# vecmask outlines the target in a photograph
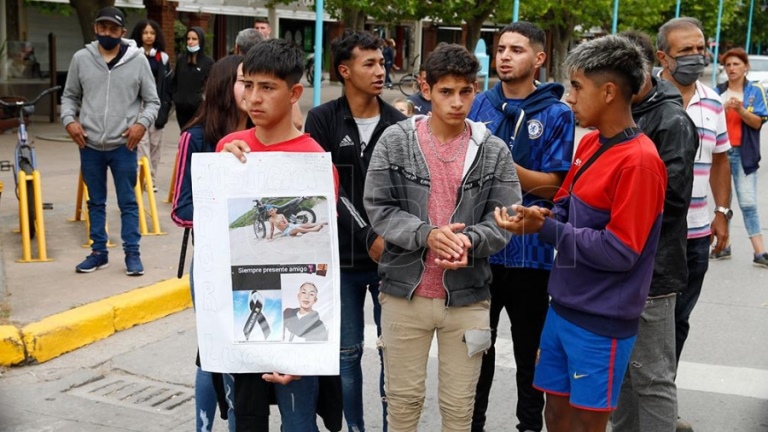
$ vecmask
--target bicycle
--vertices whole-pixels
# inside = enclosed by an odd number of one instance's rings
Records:
[[[45,96],[61,89],[61,85],[45,90],[31,101],[20,100],[10,103],[0,99],[0,105],[11,110],[12,116],[18,115],[18,130],[13,165],[9,160],[0,161],[0,171],[9,171],[13,169],[17,200],[19,199],[18,184],[18,173],[22,171],[27,175],[31,177],[36,168],[36,158],[34,144],[28,137],[25,116],[29,117],[34,113],[35,105]],[[33,188],[32,180],[26,180],[27,184],[27,204],[30,235],[30,239],[34,238],[36,233],[36,219]],[[44,207],[51,207],[47,205]]]
[[[406,96],[410,96],[414,94],[419,91],[418,85],[419,79],[419,72],[416,66],[418,60],[421,55],[416,55],[411,62],[410,67],[411,71],[403,75],[400,79],[398,83],[399,88],[402,93]]]
[[[259,200],[253,200],[254,204],[253,211],[254,215],[253,224],[253,230],[256,238],[265,238],[267,233],[266,223],[270,218],[268,211],[268,206],[274,207],[278,213],[284,215],[290,223],[296,224],[315,223],[317,219],[315,212],[310,208],[305,206],[305,201],[309,200],[309,197],[296,197],[280,205],[273,204]]]
[[[308,82],[312,87],[314,84],[314,53],[310,53],[307,57],[305,64],[306,78]],[[321,81],[324,81],[324,78],[321,74]]]

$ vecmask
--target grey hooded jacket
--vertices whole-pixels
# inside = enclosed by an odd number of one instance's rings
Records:
[[[65,127],[76,120],[78,108],[80,111],[79,120],[86,134],[87,147],[102,151],[110,151],[126,144],[128,138],[121,135],[131,126],[138,122],[148,129],[155,121],[160,105],[155,82],[148,62],[140,49],[136,47],[134,42],[123,39],[123,44],[128,44],[125,54],[114,67],[110,70],[98,49],[98,42],[94,41],[75,53],[72,59],[62,97],[61,118]]]
[[[394,296],[411,298],[422,277],[427,246],[427,236],[436,226],[431,223],[427,213],[431,174],[417,140],[415,122],[426,117],[416,116],[389,127],[380,138],[372,156],[365,183],[364,204],[374,231],[385,239],[386,246],[379,263],[380,291]],[[469,263],[467,267],[445,272],[443,281],[447,291],[446,306],[462,306],[490,299],[489,285],[492,279],[488,257],[506,246],[510,234],[496,225],[493,213],[495,208],[521,203],[521,192],[518,178],[511,155],[504,142],[491,134],[483,124],[467,120],[471,136],[464,164],[461,188],[457,192],[458,200],[450,223],[465,223],[464,232],[473,244],[469,252]]]

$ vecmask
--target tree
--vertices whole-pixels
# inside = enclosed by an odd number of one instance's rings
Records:
[[[84,45],[94,40],[93,23],[97,13],[101,8],[109,6],[114,6],[115,0],[70,0],[70,4],[76,11],[78,17]]]

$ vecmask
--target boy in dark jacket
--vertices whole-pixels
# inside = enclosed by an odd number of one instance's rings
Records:
[[[654,143],[667,170],[668,181],[665,196],[663,217],[650,288],[640,322],[637,338],[621,388],[617,409],[612,418],[612,429],[617,432],[641,430],[674,431],[677,419],[677,404],[675,380],[675,323],[674,316],[676,295],[686,287],[687,275],[686,246],[687,240],[687,212],[691,199],[694,160],[699,143],[695,125],[683,108],[681,95],[671,83],[650,76],[656,51],[647,35],[637,32],[625,32],[620,35],[626,37],[641,49],[648,63],[648,77],[640,91],[633,99],[632,113],[637,124]]]
[[[361,361],[364,343],[364,307],[366,291],[370,292],[374,307],[374,319],[380,335],[380,307],[378,301],[379,278],[376,272],[376,264],[383,250],[383,240],[372,230],[363,206],[363,186],[371,156],[379,138],[387,127],[407,117],[380,98],[384,83],[384,60],[380,48],[380,39],[368,32],[348,31],[332,42],[334,69],[344,87],[344,96],[309,110],[304,128],[331,156],[339,174],[338,228],[341,271],[341,314],[340,371],[343,387],[344,415],[350,430],[365,431],[363,409]],[[380,391],[383,398],[383,369],[380,381]]]
[[[365,206],[374,229],[386,242],[379,264],[382,332],[381,343],[384,359],[388,422],[394,431],[413,431],[417,429],[425,395],[427,358],[433,337],[437,334],[439,353],[439,400],[444,430],[470,430],[474,397],[484,351],[490,347],[489,313],[491,272],[488,257],[506,246],[509,236],[493,222],[494,207],[520,202],[521,192],[511,154],[504,143],[488,131],[483,124],[466,120],[477,89],[476,75],[480,65],[474,55],[459,45],[441,45],[431,53],[426,63],[426,82],[422,86],[431,97],[433,110],[431,117],[417,116],[387,128],[374,152],[365,185]]]

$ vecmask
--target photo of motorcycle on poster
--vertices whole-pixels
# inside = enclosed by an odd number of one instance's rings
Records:
[[[226,154],[195,154],[192,161],[193,195],[195,205],[194,282],[197,326],[201,365],[205,371],[237,373],[252,372],[275,372],[302,375],[338,375],[339,323],[340,318],[338,245],[335,218],[335,193],[330,156],[320,153],[252,153],[245,164]]]

